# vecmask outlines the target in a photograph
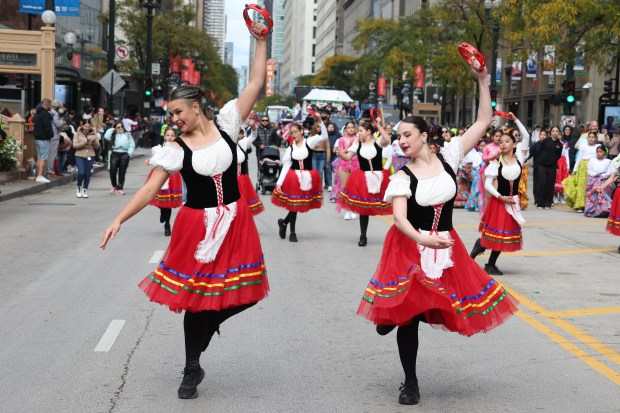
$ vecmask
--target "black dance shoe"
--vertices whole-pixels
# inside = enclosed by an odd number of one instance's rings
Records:
[[[376,328],[377,333],[382,336],[384,336],[388,334],[398,326],[394,325],[377,325]]]
[[[479,255],[484,252],[485,252],[485,249],[481,246],[480,239],[481,238],[478,238],[475,243],[470,253],[470,257],[473,259],[474,259]]]
[[[183,380],[178,390],[178,398],[183,399],[192,399],[198,397],[197,387],[201,382],[203,380],[205,373],[204,371],[197,362],[193,362],[188,364],[183,371]]]
[[[398,400],[400,404],[407,405],[414,405],[418,404],[420,397],[419,387],[417,382],[410,384],[401,383],[399,390],[401,391]]]
[[[283,219],[278,219],[279,235],[281,239],[285,239],[286,237],[286,224],[285,224]]]
[[[484,269],[489,275],[495,275],[500,276],[505,274],[494,265],[485,264]]]
[[[289,241],[292,242],[298,242],[298,240],[296,236],[296,233],[292,232],[291,232],[289,236]]]
[[[367,237],[362,235],[361,234],[358,244],[358,246],[362,247],[367,245]]]
[[[164,225],[164,228],[165,236],[171,236],[171,230],[170,225],[167,221]]]

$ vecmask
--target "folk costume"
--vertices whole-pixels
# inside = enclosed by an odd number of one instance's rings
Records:
[[[256,138],[256,133],[253,131],[250,136],[245,137],[237,142],[237,177],[240,194],[246,200],[251,212],[254,217],[264,211],[264,206],[255,189],[249,177],[248,170],[248,151],[251,145]]]

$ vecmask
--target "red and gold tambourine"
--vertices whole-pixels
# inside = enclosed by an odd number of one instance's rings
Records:
[[[495,116],[499,116],[507,119],[512,120],[512,115],[511,117],[510,113],[496,110],[495,109],[494,114]]]
[[[320,115],[311,108],[309,106],[306,110],[309,116],[311,116],[317,119],[320,119]]]
[[[249,11],[253,10],[257,12],[262,15],[268,28],[262,31],[261,35],[265,35],[271,32],[273,29],[274,24],[271,16],[267,10],[261,7],[256,4],[246,4],[243,13],[243,17],[248,28],[251,28],[253,22],[249,15]]]
[[[468,64],[472,65],[474,61],[478,61],[480,65],[478,69],[479,72],[482,72],[486,66],[486,61],[484,57],[478,50],[468,43],[463,42],[458,46],[458,50],[461,56]]]
[[[370,115],[373,122],[377,122],[377,120],[380,120],[381,116],[380,112],[377,107],[372,107],[370,110]]]

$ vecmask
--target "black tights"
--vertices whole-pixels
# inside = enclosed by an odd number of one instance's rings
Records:
[[[163,223],[169,223],[171,216],[171,208],[160,208],[160,222]]]
[[[199,362],[201,353],[206,350],[215,332],[219,332],[220,325],[227,319],[255,305],[256,303],[247,304],[222,310],[221,311],[207,310],[194,313],[186,311],[184,317],[185,348],[186,356],[186,366],[190,361]]]
[[[417,383],[416,369],[416,365],[419,341],[418,343],[418,330],[420,318],[416,317],[412,321],[411,323],[405,326],[398,327],[397,332],[397,343],[401,362],[405,375],[405,384]]]
[[[290,231],[291,233],[295,233],[295,227],[297,215],[297,212],[288,211],[290,212],[287,215],[283,220],[285,225],[289,225],[290,223]]]
[[[488,265],[496,266],[496,262],[501,252],[502,251],[492,251],[490,254],[489,260],[488,261]]]
[[[366,237],[368,225],[369,223],[369,216],[367,215],[360,215],[359,218],[361,234],[362,236]]]

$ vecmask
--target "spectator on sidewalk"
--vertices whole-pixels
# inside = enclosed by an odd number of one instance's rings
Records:
[[[44,99],[37,107],[33,121],[34,125],[34,134],[37,153],[37,160],[36,164],[37,168],[37,175],[34,181],[41,183],[47,183],[51,182],[44,176],[44,170],[49,156],[50,148],[50,141],[54,135],[52,124],[52,115],[48,112],[51,108],[51,99]]]
[[[124,186],[126,171],[128,167],[129,160],[135,149],[135,143],[133,137],[125,130],[122,122],[116,122],[114,128],[108,129],[105,134],[105,139],[109,142],[112,152],[110,158],[110,175],[111,185],[110,194],[125,195],[123,188]]]
[[[95,155],[100,146],[99,138],[88,120],[82,120],[82,124],[76,133],[73,144],[75,150],[75,157],[78,170],[77,183],[77,187],[76,198],[88,198],[88,188]]]
[[[263,115],[260,120],[260,123],[256,131],[257,137],[252,144],[257,148],[256,155],[257,153],[257,160],[260,161],[262,149],[268,146],[280,146],[280,138],[267,115]]]
[[[46,167],[46,174],[50,177],[56,178],[57,176],[55,170],[55,162],[57,159],[58,149],[60,138],[60,128],[63,126],[64,122],[60,117],[59,112],[63,105],[61,101],[57,99],[51,100],[51,107],[49,112],[52,116],[52,122],[53,136],[50,143]]]

